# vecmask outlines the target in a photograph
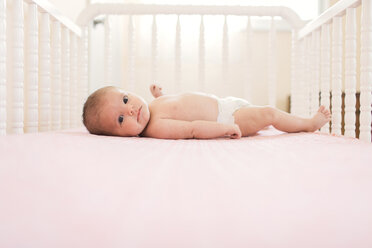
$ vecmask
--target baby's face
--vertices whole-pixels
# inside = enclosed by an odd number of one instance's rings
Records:
[[[101,108],[100,123],[104,129],[113,135],[120,136],[134,136],[138,135],[143,131],[147,124],[150,118],[150,114],[149,110],[148,105],[143,98],[132,93],[126,92],[122,90],[118,89],[113,89],[105,93],[103,101],[103,105]]]

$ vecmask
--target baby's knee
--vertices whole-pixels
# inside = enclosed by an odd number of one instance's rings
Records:
[[[270,106],[264,106],[266,107],[262,107],[261,112],[262,119],[263,118],[269,123],[274,123],[276,119],[277,114],[277,110],[274,108]]]

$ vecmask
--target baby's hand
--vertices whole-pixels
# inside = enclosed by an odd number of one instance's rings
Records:
[[[241,131],[238,125],[237,124],[233,124],[232,126],[231,124],[231,128],[227,134],[228,136],[229,134],[230,138],[235,139],[240,139],[242,135]]]
[[[150,90],[153,96],[156,98],[163,95],[162,91],[162,87],[161,87],[157,85],[154,84],[150,85]]]

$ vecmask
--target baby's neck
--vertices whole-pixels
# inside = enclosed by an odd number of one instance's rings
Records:
[[[145,133],[151,118],[151,113],[148,115],[150,115],[148,121],[146,125],[142,131],[138,136],[141,137],[145,137],[146,136]]]

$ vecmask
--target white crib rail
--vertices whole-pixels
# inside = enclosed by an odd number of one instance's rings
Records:
[[[360,76],[360,124],[359,128],[360,132],[359,138],[366,141],[371,142],[371,110],[372,98],[371,94],[372,88],[372,5],[370,0],[341,0],[299,31],[294,46],[294,58],[292,68],[292,86],[293,100],[295,104],[303,105],[307,101],[306,88],[301,88],[301,77],[298,73],[298,67],[301,60],[300,54],[304,41],[310,37],[316,35],[321,29],[321,48],[314,46],[315,54],[320,54],[321,60],[321,65],[319,68],[315,62],[316,68],[312,73],[317,75],[320,73],[320,79],[315,76],[311,83],[316,88],[319,84],[319,79],[321,86],[321,104],[328,107],[330,103],[330,89],[332,92],[332,123],[331,132],[337,134],[341,134],[342,110],[342,103],[341,99],[342,91],[342,71],[346,72],[344,78],[345,84],[344,88],[345,94],[345,114],[344,118],[345,122],[345,130],[344,135],[351,137],[355,137],[358,126],[356,126],[357,120],[356,112],[357,72],[357,24],[356,7],[361,5],[362,11],[361,21]],[[345,42],[345,50],[343,51],[343,39],[342,17],[346,15]],[[294,107],[291,108],[298,114],[306,115],[310,110],[306,108],[302,110]],[[321,131],[329,132],[329,126],[326,125]],[[342,68],[342,59],[345,58],[345,66],[344,70]],[[332,27],[332,37],[330,33],[330,27]],[[329,75],[332,70],[332,76]]]
[[[161,15],[177,15],[177,21],[175,29],[174,56],[174,91],[181,91],[183,66],[182,62],[183,52],[181,32],[182,26],[180,15],[196,15],[200,16],[199,36],[198,67],[198,89],[204,92],[205,88],[206,67],[205,62],[206,58],[204,20],[204,15],[220,15],[225,17],[222,33],[221,58],[221,67],[220,72],[226,88],[230,87],[228,78],[230,70],[229,66],[231,53],[230,51],[229,30],[228,20],[230,16],[245,16],[248,18],[247,31],[247,46],[251,45],[252,28],[249,20],[251,16],[266,16],[272,18],[268,47],[269,51],[268,64],[268,82],[269,94],[268,101],[271,105],[275,105],[277,76],[276,41],[277,38],[274,17],[280,17],[286,21],[293,30],[297,30],[304,25],[304,22],[299,18],[297,14],[288,8],[279,6],[216,6],[182,5],[116,4],[94,4],[88,6],[78,17],[77,22],[81,27],[86,28],[93,18],[99,15],[125,15],[129,17],[128,25],[127,62],[126,82],[128,90],[135,90],[134,78],[136,74],[135,47],[137,44],[135,33],[137,28],[134,25],[133,16],[140,15],[149,15],[153,16],[152,28],[151,47],[152,77],[153,81],[157,81],[157,53],[158,45],[156,16]],[[106,51],[104,60],[106,65],[113,64],[107,61],[112,59],[109,52],[111,44],[108,36],[110,32],[106,32],[105,44],[104,46]],[[248,68],[246,78],[247,82],[252,78],[252,68]],[[109,66],[105,66],[105,75],[112,70]],[[245,83],[245,92],[250,92],[248,83]],[[252,65],[252,61],[247,61],[247,65]],[[249,50],[250,46],[246,52],[250,54]],[[85,51],[86,47],[80,49]]]
[[[10,1],[0,0],[0,134],[45,131],[71,127],[77,124],[77,114],[71,116],[69,111],[73,110],[80,113],[80,109],[76,108],[76,104],[70,96],[70,88],[73,89],[77,83],[75,68],[77,64],[70,65],[70,58],[76,58],[76,50],[70,52],[70,39],[76,43],[80,38],[81,32],[79,27],[60,14],[54,7],[44,0],[14,0]],[[75,94],[75,98],[80,97]]]
[[[155,82],[156,78],[157,65],[157,36],[157,32],[156,15],[178,15],[175,33],[175,38],[174,55],[175,53],[174,86],[176,91],[181,90],[182,70],[181,24],[180,15],[198,15],[201,17],[199,37],[199,55],[198,68],[199,90],[204,90],[205,82],[205,51],[204,28],[203,15],[220,15],[225,16],[225,21],[223,26],[222,47],[222,64],[221,73],[222,77],[227,77],[229,70],[229,45],[228,24],[227,20],[229,15],[242,16],[268,16],[273,18],[278,16],[286,20],[293,29],[297,29],[303,26],[303,22],[296,13],[286,7],[270,6],[215,6],[181,5],[160,5],[128,4],[94,4],[88,6],[79,16],[77,22],[81,27],[87,27],[88,23],[95,17],[99,15],[125,15],[129,16],[128,31],[128,51],[127,82],[129,90],[134,90],[135,61],[134,55],[136,42],[134,34],[135,30],[132,16],[137,15],[153,15],[152,38],[152,77]],[[270,72],[269,79],[270,96],[273,100],[270,103],[275,106],[276,86],[276,56],[275,52],[276,36],[274,22],[273,20],[272,25],[274,31],[271,32],[269,46],[271,49],[268,68]],[[104,61],[108,61],[111,59],[108,51],[111,49],[109,44],[105,44],[106,53]],[[105,76],[112,69],[109,67],[105,67]],[[110,40],[106,35],[106,43]]]

